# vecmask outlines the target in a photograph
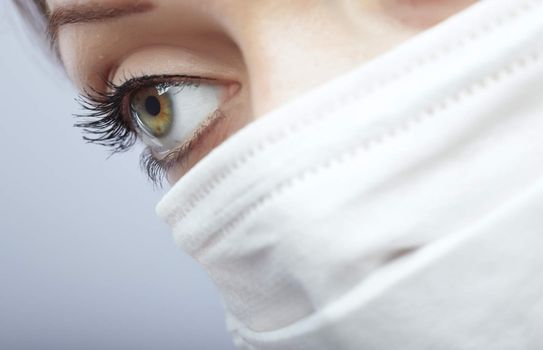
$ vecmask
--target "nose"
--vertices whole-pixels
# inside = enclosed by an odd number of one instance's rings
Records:
[[[224,1],[216,1],[216,18],[221,22],[240,49],[245,65],[248,78],[253,115],[257,117],[292,99],[313,87],[342,74],[392,48],[417,33],[435,24],[475,2],[476,0],[413,1],[399,0],[346,0],[328,1],[322,0]]]
[[[290,100],[296,96],[316,85],[331,78],[352,67],[353,63],[361,61],[365,55],[364,45],[352,45],[356,40],[356,31],[338,20],[340,14],[335,6],[328,6],[319,1],[258,1],[244,2],[244,7],[224,5],[219,8],[220,20],[241,51],[248,77],[249,92],[254,116],[259,116]]]

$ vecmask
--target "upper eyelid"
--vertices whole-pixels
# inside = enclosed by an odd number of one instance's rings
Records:
[[[208,82],[217,81],[215,79],[191,75],[144,75],[136,77],[124,78],[124,82],[117,84],[110,81],[106,82],[106,88],[114,91],[115,92],[124,92],[133,91],[138,88],[154,86],[161,84],[176,83],[185,84],[189,84],[197,82]]]

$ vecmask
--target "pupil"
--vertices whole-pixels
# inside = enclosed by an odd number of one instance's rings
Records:
[[[148,96],[145,101],[145,108],[147,112],[148,113],[153,116],[157,116],[160,112],[161,111],[161,107],[160,102],[157,97],[153,96]]]

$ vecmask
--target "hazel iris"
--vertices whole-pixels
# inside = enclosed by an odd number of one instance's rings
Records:
[[[151,136],[159,138],[167,135],[171,128],[173,123],[172,97],[168,91],[159,92],[156,87],[146,87],[138,90],[133,94],[130,103],[134,120],[135,119],[136,125],[146,133]]]

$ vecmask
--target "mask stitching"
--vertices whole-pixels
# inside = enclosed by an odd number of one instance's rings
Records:
[[[175,221],[180,221],[210,194],[212,190],[222,182],[236,170],[264,149],[276,143],[300,130],[309,126],[313,123],[324,120],[331,111],[371,94],[418,70],[431,63],[437,61],[448,54],[467,45],[478,38],[489,33],[528,12],[536,5],[541,5],[542,0],[529,0],[521,4],[518,8],[514,8],[486,23],[451,44],[444,46],[425,57],[420,57],[403,68],[371,86],[360,90],[354,87],[354,92],[321,108],[316,108],[317,113],[303,120],[296,120],[291,124],[274,132],[266,139],[250,148],[221,172],[214,174],[211,180],[191,193],[187,199],[180,207],[169,211],[167,219],[171,226]]]
[[[343,151],[339,152],[316,165],[305,169],[296,175],[286,179],[267,193],[250,204],[222,228],[208,235],[204,234],[196,234],[197,237],[207,237],[204,241],[196,242],[195,246],[191,247],[183,246],[186,250],[196,258],[203,255],[207,250],[211,248],[232,230],[242,223],[249,215],[277,196],[301,183],[310,176],[314,176],[335,166],[351,160],[362,152],[368,151],[392,138],[400,132],[408,132],[415,126],[425,121],[436,117],[453,106],[461,103],[467,98],[471,97],[493,85],[498,84],[508,77],[512,77],[516,74],[540,62],[543,57],[543,46],[538,49],[520,57],[494,72],[489,74],[452,94],[438,102],[430,105],[414,116],[406,119],[381,132],[364,139],[356,145],[351,145]]]

